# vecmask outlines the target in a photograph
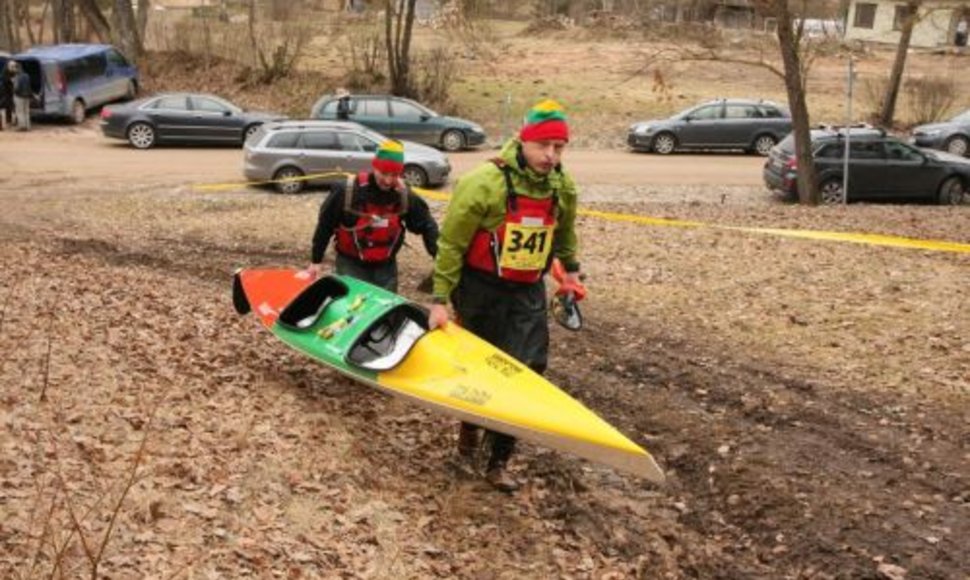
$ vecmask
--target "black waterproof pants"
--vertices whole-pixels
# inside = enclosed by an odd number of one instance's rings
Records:
[[[541,375],[547,367],[549,340],[545,286],[543,280],[533,284],[522,284],[503,281],[495,277],[466,268],[451,298],[460,322],[463,327],[515,358]],[[490,431],[493,443],[488,468],[504,466],[514,450],[515,437]]]

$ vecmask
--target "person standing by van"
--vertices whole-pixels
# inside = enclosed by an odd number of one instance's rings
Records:
[[[17,61],[10,60],[4,70],[0,72],[0,130],[4,130],[8,127],[12,127],[14,110],[13,93],[13,80],[15,73],[14,68]]]
[[[33,94],[30,85],[30,77],[21,67],[18,62],[12,61],[13,69],[15,73],[13,80],[13,94],[18,131],[30,131],[30,101]]]

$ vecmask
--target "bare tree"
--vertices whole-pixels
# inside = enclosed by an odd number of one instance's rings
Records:
[[[788,0],[756,0],[755,5],[765,15],[774,16],[777,20],[777,35],[784,68],[783,77],[793,122],[796,158],[797,165],[800,169],[797,173],[797,187],[800,204],[818,205],[820,199],[818,181],[814,169],[814,160],[811,144],[810,123],[806,99],[806,89],[807,71],[812,59],[811,54],[807,57],[803,54],[804,20],[800,18],[798,28],[794,26],[793,19]],[[802,0],[803,9],[807,0]]]
[[[416,0],[385,0],[385,40],[387,48],[391,93],[400,96],[414,96],[414,91],[410,68],[410,47],[415,11]]]
[[[903,8],[900,37],[893,66],[886,89],[886,93],[882,103],[882,109],[879,116],[879,124],[885,127],[890,127],[894,119],[896,106],[907,56],[915,26],[919,19],[919,10],[922,4],[922,0],[908,0],[906,4],[899,8]]]
[[[141,38],[138,32],[138,27],[131,1],[132,0],[115,0],[113,6],[113,15],[115,38],[117,43],[128,57],[136,60],[143,54],[143,47]]]
[[[108,41],[111,37],[111,26],[98,5],[97,0],[75,0],[80,11],[98,39],[102,42]]]
[[[0,48],[12,52],[19,52],[21,45],[18,32],[19,28],[19,22],[16,7],[12,2],[0,4]]]
[[[66,43],[73,42],[76,38],[76,31],[74,15],[75,13],[73,0],[53,0],[52,5],[53,26],[54,38],[55,42],[61,42]]]

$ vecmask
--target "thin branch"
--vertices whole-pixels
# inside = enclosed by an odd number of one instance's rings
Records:
[[[40,403],[47,402],[47,398],[46,394],[49,383],[50,371],[50,363],[52,351],[52,332],[54,319],[55,315],[52,309],[49,314],[49,321],[47,331],[47,346],[45,358],[45,365],[42,389],[40,395]]]

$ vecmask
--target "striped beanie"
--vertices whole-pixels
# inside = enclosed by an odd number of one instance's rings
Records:
[[[387,140],[381,143],[372,162],[372,167],[377,170],[383,173],[398,174],[402,173],[404,169],[404,149],[403,144],[398,141],[392,140]]]
[[[524,124],[520,130],[519,136],[521,141],[533,141],[558,139],[568,141],[570,136],[565,114],[560,104],[553,100],[547,99],[537,104],[528,111],[525,117]]]

